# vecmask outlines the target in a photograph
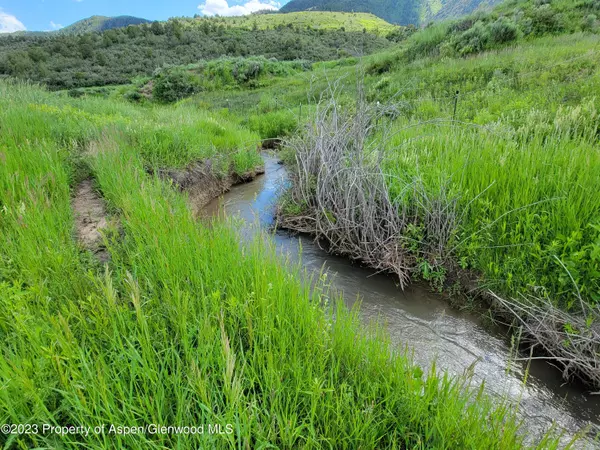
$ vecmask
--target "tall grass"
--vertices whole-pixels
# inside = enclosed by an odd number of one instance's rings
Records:
[[[233,433],[220,435],[128,434],[53,435],[48,434],[4,436],[6,447],[98,448],[524,448],[524,442],[512,410],[505,403],[492,404],[481,389],[470,389],[465,379],[450,379],[433,371],[426,376],[405,357],[393,351],[384,333],[375,327],[367,333],[355,314],[321,288],[311,291],[299,281],[298,271],[281,264],[273,251],[258,240],[241,248],[236,232],[228,223],[197,224],[183,197],[162,180],[147,174],[146,157],[128,136],[99,126],[92,135],[102,137],[94,151],[79,155],[80,146],[66,147],[48,125],[38,121],[18,126],[13,110],[0,116],[0,127],[11,125],[11,133],[0,136],[2,147],[0,166],[1,239],[0,280],[0,336],[3,356],[0,360],[0,421],[7,423],[105,426],[186,425],[231,424]],[[100,270],[73,241],[70,195],[74,162],[83,160],[109,205],[120,216],[121,232],[105,235],[112,262]],[[542,436],[536,448],[557,448],[556,440]],[[77,136],[79,121],[72,121],[67,129]]]
[[[577,308],[579,292],[591,303],[600,301],[600,263],[598,250],[600,202],[595,194],[600,186],[600,155],[597,138],[600,121],[598,100],[590,93],[598,89],[597,36],[574,35],[540,39],[528,45],[467,60],[423,60],[392,70],[386,80],[370,86],[372,99],[396,98],[399,102],[401,117],[392,126],[397,134],[388,147],[388,173],[403,182],[393,188],[399,193],[402,184],[420,179],[433,195],[444,185],[461,201],[463,211],[453,256],[462,266],[485,274],[488,286],[504,294],[516,295],[536,293],[564,309]],[[455,100],[457,104],[456,122],[452,122]],[[457,89],[461,92],[457,100],[454,94]]]
[[[538,130],[516,138],[520,131],[500,126],[496,131],[455,127],[446,124],[404,129],[391,144],[387,172],[395,177],[390,182],[395,192],[405,191],[405,186],[419,179],[434,194],[448,185],[452,196],[460,200],[461,219],[453,246],[454,256],[464,268],[472,267],[486,274],[493,289],[513,294],[526,293],[535,285],[538,294],[550,298],[562,308],[570,309],[579,292],[590,300],[600,299],[598,247],[600,203],[595,193],[600,187],[600,154],[593,138],[597,124],[579,116],[576,108],[566,108],[549,120],[551,131],[546,135],[540,122],[521,124],[521,131],[530,125]],[[574,121],[562,120],[570,116]]]
[[[152,107],[138,107],[124,101],[89,98],[75,99],[54,95],[22,83],[5,82],[0,82],[0,117],[7,123],[6,132],[14,135],[27,136],[31,139],[49,138],[63,145],[82,148],[90,142],[101,138],[107,129],[124,136],[130,144],[136,146],[144,156],[145,165],[162,167],[181,167],[198,160],[214,159],[214,167],[223,172],[234,171],[240,173],[247,172],[261,163],[257,150],[260,140],[257,134],[239,126],[224,115],[212,114],[188,104],[168,108]]]
[[[510,47],[468,58],[443,58],[432,55],[407,63],[403,58],[406,48],[366,58],[364,82],[367,100],[374,104],[394,103],[395,111],[380,122],[396,137],[386,144],[386,171],[392,191],[406,196],[415,182],[421,184],[432,200],[443,191],[453,199],[460,200],[460,226],[450,247],[453,253],[421,262],[421,274],[435,272],[438,280],[445,278],[444,262],[450,257],[454,265],[484,276],[484,285],[503,295],[533,294],[544,297],[563,309],[577,308],[579,291],[591,304],[600,301],[599,221],[598,180],[599,167],[598,130],[600,125],[599,104],[594,94],[599,88],[598,35],[578,33],[538,38]],[[282,110],[298,101],[300,91],[308,98],[318,100],[332,80],[341,80],[344,86],[338,100],[344,111],[355,111],[357,67],[349,71],[325,70],[311,80],[289,79],[273,88],[273,92],[287,91],[280,99]],[[439,25],[418,32],[410,39],[425,46],[438,38]],[[408,239],[427,241],[426,232],[418,227],[409,233]],[[379,148],[383,132],[373,136],[369,148]],[[418,195],[403,199],[419,210]]]

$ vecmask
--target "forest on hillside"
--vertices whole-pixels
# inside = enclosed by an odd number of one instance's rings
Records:
[[[228,28],[220,20],[204,21],[197,26],[184,26],[179,20],[171,20],[164,23],[156,22],[149,24],[80,35],[33,35],[6,36],[0,38],[0,75],[16,77],[42,83],[55,90],[129,83],[136,76],[150,75],[158,68],[171,65],[183,65],[224,56],[246,56],[259,55],[280,60],[297,60],[320,61],[355,55],[369,54],[388,46],[392,43],[385,38],[366,32],[347,32],[343,30],[316,30],[306,27],[282,26],[271,29],[252,29]]]

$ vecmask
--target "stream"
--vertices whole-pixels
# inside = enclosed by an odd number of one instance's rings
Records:
[[[455,310],[439,295],[431,292],[427,285],[415,284],[402,291],[391,277],[357,265],[345,258],[326,253],[308,237],[278,231],[270,235],[280,256],[297,262],[300,257],[302,267],[309,272],[318,273],[325,267],[332,289],[343,294],[348,307],[360,300],[360,315],[366,322],[377,321],[384,325],[394,344],[401,348],[408,346],[415,362],[425,369],[435,361],[437,369],[458,375],[474,364],[472,371],[474,383],[485,381],[487,392],[519,403],[521,416],[529,436],[534,437],[546,430],[554,422],[560,428],[565,430],[565,439],[586,427],[590,427],[590,437],[600,433],[600,395],[589,395],[589,390],[574,384],[565,384],[558,369],[543,360],[531,360],[526,384],[527,362],[515,362],[508,338],[499,330],[492,329],[477,316]],[[240,232],[245,240],[258,235],[257,229],[269,229],[273,222],[274,206],[287,179],[286,170],[272,156],[265,155],[265,174],[248,183],[233,187],[228,193],[210,203],[205,210],[208,216],[236,216],[240,218]],[[598,443],[594,444],[591,440],[579,443],[577,448],[600,448]]]

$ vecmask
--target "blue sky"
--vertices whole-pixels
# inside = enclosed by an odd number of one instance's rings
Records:
[[[174,16],[192,16],[196,14],[212,15],[216,14],[225,15],[239,15],[249,13],[261,9],[276,9],[287,1],[265,0],[151,0],[17,0],[0,0],[0,32],[11,32],[25,29],[33,31],[45,31],[59,28],[70,24],[76,21],[94,15],[103,15],[107,16],[128,15],[145,18],[151,20],[164,20]]]

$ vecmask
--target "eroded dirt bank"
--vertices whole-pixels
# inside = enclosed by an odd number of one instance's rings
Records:
[[[210,201],[226,192],[228,192],[232,186],[253,180],[258,175],[264,173],[264,167],[258,167],[251,171],[244,174],[231,173],[225,176],[219,176],[214,173],[211,161],[205,161],[201,162],[196,162],[183,169],[166,169],[160,172],[160,176],[167,180],[171,180],[178,189],[188,195],[190,205],[195,215],[199,215],[203,209]]]
[[[105,262],[109,260],[110,256],[103,242],[102,231],[108,227],[107,213],[104,200],[94,188],[92,179],[86,179],[80,183],[76,188],[74,197],[72,201],[72,206],[74,213],[75,225],[75,229],[78,241],[86,248],[92,252],[100,261]]]
[[[264,167],[258,167],[251,171],[242,175],[231,173],[226,176],[218,176],[213,173],[211,161],[205,162],[196,162],[183,169],[166,169],[160,172],[160,176],[167,180],[171,180],[178,189],[188,195],[189,205],[195,215],[199,215],[205,206],[211,201],[229,190],[232,186],[254,180],[258,174],[264,174]],[[104,244],[102,232],[110,227],[110,223],[105,202],[101,194],[95,189],[93,179],[85,179],[76,186],[72,202],[72,208],[74,213],[75,231],[78,242],[85,248],[94,254],[99,261],[106,262],[110,260],[110,254]]]

